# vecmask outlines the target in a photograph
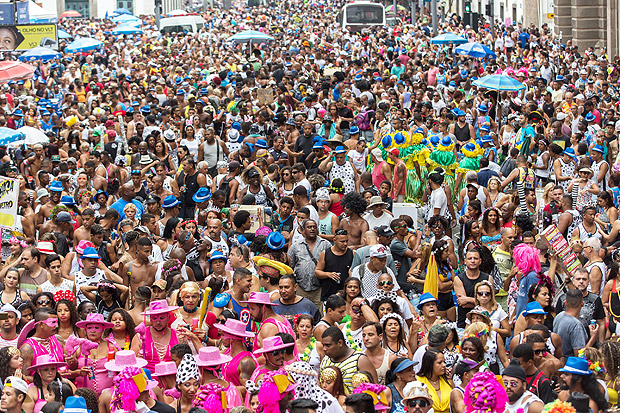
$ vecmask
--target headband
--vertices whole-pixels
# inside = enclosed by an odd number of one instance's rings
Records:
[[[19,244],[22,248],[26,248],[28,247],[28,243],[24,240],[19,240],[17,237],[13,236],[9,239],[9,243],[12,244]]]
[[[337,378],[337,373],[334,369],[328,368],[321,370],[320,375],[320,381],[330,381],[328,380],[335,381]]]
[[[15,347],[10,346],[10,347],[7,348],[7,352],[10,357],[15,357],[13,356],[21,355],[20,351]]]

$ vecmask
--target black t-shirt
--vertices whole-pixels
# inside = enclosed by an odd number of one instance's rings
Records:
[[[70,252],[67,237],[63,234],[59,232],[54,232],[54,234],[56,238],[56,243],[58,250],[58,254],[62,256],[65,256]]]
[[[338,109],[338,114],[340,117],[349,118],[354,118],[353,113],[350,108],[349,108],[345,106],[341,109]],[[343,129],[350,129],[350,122],[348,121],[341,121],[340,128]]]
[[[176,410],[172,407],[157,400],[155,400],[155,405],[149,410],[159,413],[176,413]]]

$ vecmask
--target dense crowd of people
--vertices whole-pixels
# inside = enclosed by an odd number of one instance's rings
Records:
[[[145,15],[142,35],[113,36],[110,20],[64,19],[58,25],[73,37],[95,37],[104,47],[93,52],[67,53],[68,40],[60,40],[61,59],[36,61],[34,78],[4,83],[0,97],[0,126],[15,129],[28,125],[44,132],[48,142],[0,146],[0,175],[15,180],[20,189],[14,227],[2,229],[0,336],[1,411],[11,413],[114,413],[118,412],[199,413],[372,413],[376,411],[419,413],[596,413],[617,408],[620,370],[619,203],[620,57],[559,42],[550,28],[483,22],[472,28],[455,15],[439,23],[439,30],[488,46],[495,54],[481,59],[453,53],[454,45],[433,43],[429,16],[421,14],[414,23],[348,33],[335,22],[339,7],[313,2],[289,2],[278,5],[213,10],[204,15],[208,25],[197,32],[160,34]],[[519,91],[486,90],[473,83],[487,75],[507,76],[524,84]],[[274,36],[274,41],[236,44],[225,39],[246,28]]]

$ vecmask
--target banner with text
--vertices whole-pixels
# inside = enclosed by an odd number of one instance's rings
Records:
[[[0,227],[5,227],[13,229],[15,228],[15,221],[17,218],[17,208],[19,188],[18,180],[0,176]]]
[[[0,44],[0,51],[10,50],[25,51],[40,46],[57,48],[57,28],[55,24],[31,24],[21,25],[0,25],[0,37],[2,41]]]

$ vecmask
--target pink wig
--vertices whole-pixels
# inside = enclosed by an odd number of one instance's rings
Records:
[[[132,377],[143,373],[142,370],[136,367],[125,367],[113,380],[112,399],[110,405],[112,413],[119,410],[134,411],[136,410],[135,403],[140,396],[140,392]]]
[[[500,413],[504,412],[506,403],[509,401],[505,390],[493,373],[488,371],[476,373],[467,385],[465,390],[464,399],[466,407],[466,413]]]
[[[264,413],[280,413],[279,403],[283,398],[283,393],[280,392],[274,380],[274,376],[281,375],[288,376],[288,372],[281,368],[275,371],[268,371],[263,376],[263,380],[258,393],[258,398],[260,405],[257,411]]]
[[[216,383],[207,383],[199,388],[192,405],[203,409],[210,413],[223,413],[225,404],[222,399],[226,394],[223,387]]]
[[[527,275],[529,272],[533,271],[538,274],[541,270],[541,266],[539,256],[540,251],[538,249],[523,243],[522,243],[513,248],[513,258],[516,266],[522,271],[523,275]]]

